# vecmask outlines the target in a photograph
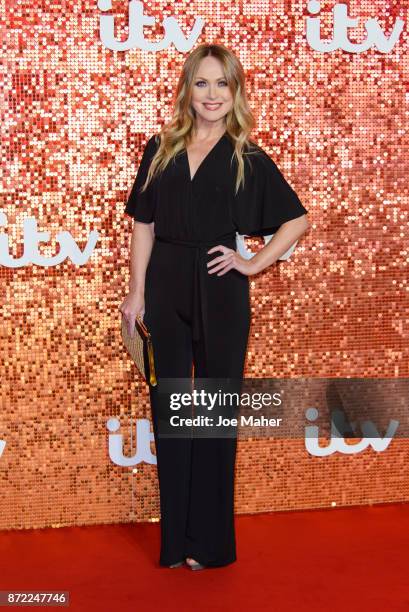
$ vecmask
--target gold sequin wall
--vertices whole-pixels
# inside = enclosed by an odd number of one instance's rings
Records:
[[[159,520],[159,501],[148,392],[121,343],[119,307],[128,289],[131,220],[123,211],[147,139],[169,120],[175,87],[187,53],[201,42],[221,42],[238,54],[246,73],[249,102],[258,122],[253,136],[276,162],[308,210],[310,226],[291,257],[250,278],[252,317],[245,376],[249,378],[404,378],[409,376],[408,191],[409,161],[407,124],[409,95],[408,2],[358,1],[336,6],[333,2],[214,1],[130,3],[152,21],[132,23],[138,35],[127,49],[108,47],[109,25],[115,24],[111,39],[128,39],[128,2],[77,2],[6,1],[2,4],[1,171],[0,240],[1,308],[0,529],[83,524]],[[317,457],[308,453],[303,439],[240,439],[237,463],[236,513],[389,502],[409,499],[408,444],[401,436],[380,453],[369,447],[361,452]],[[345,11],[357,22],[344,33]],[[302,387],[295,387],[292,401],[303,400]],[[262,245],[258,238],[246,241],[254,251]],[[102,41],[102,16],[107,29]]]

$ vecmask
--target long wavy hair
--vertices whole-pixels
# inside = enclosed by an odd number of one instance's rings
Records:
[[[260,150],[258,145],[250,139],[250,134],[255,124],[254,116],[248,104],[245,87],[245,76],[243,68],[239,60],[234,53],[221,44],[202,44],[193,50],[186,59],[176,88],[172,119],[159,131],[160,144],[151,162],[147,177],[141,191],[145,191],[150,181],[167,167],[168,163],[191,142],[195,123],[195,112],[191,105],[191,100],[195,77],[200,63],[203,58],[210,55],[218,59],[222,64],[224,75],[233,97],[232,109],[226,114],[226,132],[234,147],[231,164],[235,156],[237,163],[237,171],[235,191],[238,192],[240,184],[244,184],[244,156]]]

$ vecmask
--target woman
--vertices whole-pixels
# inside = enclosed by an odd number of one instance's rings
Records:
[[[192,378],[192,365],[195,377],[242,378],[250,323],[249,284],[248,278],[272,264],[296,242],[309,226],[305,216],[307,211],[270,157],[248,137],[255,122],[246,99],[244,71],[237,57],[222,45],[200,45],[187,57],[177,88],[173,116],[169,124],[147,141],[135,182],[126,205],[126,213],[135,219],[130,248],[130,290],[120,308],[132,331],[137,313],[142,317],[152,336],[158,386],[149,386],[157,459],[161,515],[161,539],[160,566],[177,567],[186,562],[191,569],[223,566],[236,561],[234,519],[234,472],[237,438],[167,438],[158,435],[159,414],[166,408],[159,393],[162,378]],[[275,232],[273,239],[248,261],[236,252],[236,232],[243,235],[267,235]]]

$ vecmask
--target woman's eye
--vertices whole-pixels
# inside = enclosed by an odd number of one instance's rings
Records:
[[[197,84],[195,85],[206,84],[205,81],[202,80],[195,83]],[[220,81],[219,84],[220,86],[220,84],[224,86],[227,85],[227,82],[223,80],[224,81]]]

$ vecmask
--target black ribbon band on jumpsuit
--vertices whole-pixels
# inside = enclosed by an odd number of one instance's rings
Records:
[[[193,340],[198,341],[201,335],[201,322],[204,330],[208,329],[208,315],[206,291],[203,277],[202,276],[204,270],[207,275],[206,266],[208,259],[207,251],[214,246],[222,244],[235,249],[236,243],[235,233],[230,233],[224,235],[213,241],[199,241],[176,239],[157,236],[154,238],[160,242],[165,242],[190,247],[195,250],[194,271],[193,304]],[[204,334],[203,339],[205,354],[207,358],[206,347],[206,334]],[[223,254],[220,252],[213,253],[213,257]]]
[[[206,253],[212,246],[223,245],[236,250],[235,232],[210,241],[183,240],[156,236],[145,288],[145,322],[152,336],[155,359],[158,363],[158,386],[149,388],[150,392],[160,494],[161,524],[161,540],[160,565],[168,566],[189,557],[209,567],[226,565],[236,560],[236,549],[234,519],[234,478],[237,438],[209,437],[165,437],[158,434],[160,415],[169,412],[169,404],[160,392],[161,377],[178,378],[180,372],[187,379],[191,374],[187,337],[198,344],[200,353],[196,353],[195,376],[206,378],[222,371],[221,377],[229,375],[241,376],[246,349],[249,318],[248,291],[248,278],[233,269],[215,279],[218,273],[208,274],[207,263],[223,252]],[[191,316],[179,318],[191,309]],[[226,313],[218,306],[226,303]],[[176,289],[172,277],[177,276]],[[176,274],[175,265],[182,269]]]

